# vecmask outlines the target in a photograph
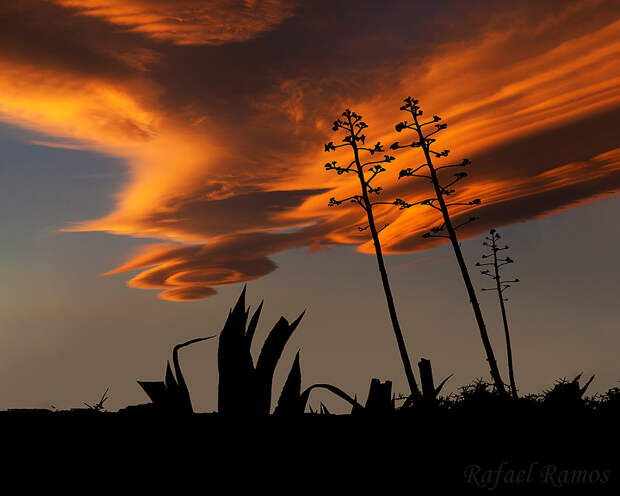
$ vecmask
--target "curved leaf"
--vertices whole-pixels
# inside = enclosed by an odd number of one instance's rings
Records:
[[[173,361],[174,371],[176,376],[176,380],[179,386],[186,388],[186,384],[180,365],[178,355],[179,350],[192,344],[214,338],[217,336],[213,335],[211,336],[192,339],[183,343],[175,345],[173,348]]]
[[[445,378],[437,387],[435,390],[435,396],[438,396],[441,390],[445,384],[454,374],[451,374]]]
[[[348,394],[339,388],[330,384],[320,383],[311,386],[306,389],[301,395],[301,404],[304,410],[312,390],[318,388],[326,389],[344,400],[352,405],[352,407],[362,409],[364,408],[357,400],[348,395]]]
[[[173,348],[173,364],[176,377],[176,385],[177,396],[176,400],[179,404],[178,406],[193,413],[190,395],[180,366],[178,354],[179,350],[192,344],[214,338],[215,335],[206,337],[195,338],[180,344],[175,345]]]

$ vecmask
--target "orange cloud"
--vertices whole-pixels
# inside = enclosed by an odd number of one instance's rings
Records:
[[[60,5],[74,8],[81,14],[104,19],[109,22],[146,35],[156,39],[169,40],[181,45],[196,44],[204,44],[219,45],[224,43],[248,41],[262,33],[271,29],[292,15],[296,2],[277,0],[177,0],[173,2],[158,0],[53,0]]]
[[[5,121],[47,134],[77,139],[90,143],[90,147],[97,150],[117,150],[139,146],[152,140],[156,135],[155,125],[158,117],[153,111],[142,108],[136,100],[123,89],[95,80],[77,79],[27,66],[9,65],[0,62],[0,89],[2,96],[0,103],[0,114]]]
[[[217,286],[264,277],[277,268],[268,256],[293,248],[350,244],[365,252],[372,252],[367,232],[355,229],[366,224],[362,210],[354,206],[326,207],[329,196],[346,197],[357,192],[357,180],[325,172],[322,166],[327,160],[350,161],[345,152],[323,154],[322,144],[331,140],[330,123],[347,106],[363,114],[369,125],[368,140],[386,143],[413,139],[394,131],[401,99],[410,94],[421,98],[426,113],[439,112],[449,124],[438,145],[454,149],[455,162],[467,157],[473,160],[470,177],[459,186],[459,198],[484,200],[476,212],[483,220],[465,227],[462,236],[472,236],[488,228],[544,215],[596,197],[620,185],[618,128],[620,115],[620,9],[605,1],[563,2],[562,15],[552,15],[539,1],[494,8],[486,17],[463,18],[463,31],[442,29],[440,11],[413,36],[404,4],[365,15],[339,3],[292,8],[288,2],[247,2],[235,11],[236,2],[57,0],[54,5],[40,0],[28,0],[32,17],[17,16],[15,30],[0,34],[0,120],[45,134],[38,144],[90,149],[120,158],[130,171],[109,212],[101,218],[77,222],[66,230],[101,231],[180,243],[148,247],[108,274],[142,270],[128,282],[131,287],[162,290],[160,298],[187,301],[213,295]],[[401,211],[385,206],[377,211],[386,253],[400,253],[432,247],[419,236],[438,220],[436,211],[419,207]],[[422,162],[418,150],[400,154],[383,177],[384,199],[415,201],[431,196],[428,183],[396,178],[399,170]],[[52,52],[31,35],[16,43],[19,33],[36,33],[50,45],[63,47],[61,53]],[[84,41],[73,50],[65,38],[67,32],[79,32]],[[474,211],[473,207],[455,207],[453,215],[466,220]],[[337,31],[343,15],[351,28],[346,34]],[[15,6],[2,6],[0,11],[15,15]]]
[[[620,185],[620,147],[582,162],[566,164],[522,179],[487,181],[479,180],[461,188],[460,199],[484,198],[483,207],[473,207],[465,206],[451,209],[457,225],[474,214],[482,218],[483,226],[468,224],[463,234],[465,239],[478,234],[488,228],[548,215],[592,199]],[[430,244],[420,236],[433,224],[442,224],[436,211],[429,210],[421,215],[414,212],[402,215],[382,233],[382,239],[389,253],[403,253],[423,249]],[[360,250],[370,253],[372,248],[369,243],[361,246]],[[459,201],[459,197],[455,197],[453,201]]]
[[[36,143],[48,146],[89,149],[123,158],[130,168],[130,181],[118,194],[118,201],[114,212],[100,220],[81,224],[66,230],[107,230],[114,233],[181,239],[207,239],[207,234],[192,237],[185,233],[165,228],[159,229],[147,222],[152,212],[160,210],[163,202],[192,190],[196,183],[208,173],[209,165],[223,155],[218,147],[203,134],[198,134],[176,122],[157,103],[158,87],[147,81],[141,80],[128,81],[124,86],[94,78],[80,77],[24,65],[4,63],[0,62],[0,117],[5,121],[63,139],[52,143],[43,139]]]
[[[319,224],[288,233],[273,233],[257,232],[223,237],[206,246],[177,247],[172,245],[152,245],[141,249],[125,264],[111,271],[107,275],[142,269],[141,273],[130,280],[128,285],[133,288],[164,290],[158,294],[160,298],[173,301],[193,300],[214,294],[213,287],[260,278],[278,268],[267,256],[283,251],[304,246],[317,247],[321,239],[333,239],[334,233],[339,231],[338,221],[333,224]],[[605,185],[620,186],[620,147],[581,163],[567,164],[518,182],[482,182],[465,189],[463,193],[470,196],[483,195],[488,199],[478,212],[486,218],[484,228],[549,214],[566,207],[566,197],[573,198],[573,204],[589,199],[601,189],[601,179]],[[430,243],[420,237],[437,218],[436,211],[406,212],[380,234],[391,254],[423,250],[436,245],[437,241]],[[455,212],[455,219],[466,219],[471,213],[471,206]],[[464,237],[479,233],[482,228],[469,224]],[[555,198],[549,198],[545,192],[554,192]],[[364,251],[371,252],[370,246],[362,245]],[[345,237],[341,242],[349,241]]]
[[[173,301],[191,300],[215,294],[213,287],[261,278],[273,271],[278,267],[268,256],[275,253],[312,244],[312,240],[321,237],[331,226],[313,226],[288,233],[276,233],[258,232],[220,237],[209,245],[177,246],[170,244],[155,244],[138,249],[130,260],[121,266],[103,275],[110,275],[138,269],[143,270],[128,282],[129,287],[144,289],[164,289],[159,294],[160,298]]]

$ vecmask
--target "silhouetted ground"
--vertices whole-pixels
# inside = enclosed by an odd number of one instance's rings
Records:
[[[313,490],[334,494],[378,486],[383,492],[403,492],[417,494],[416,489],[424,487],[460,487],[460,493],[486,494],[491,490],[500,495],[515,491],[519,494],[547,494],[554,491],[613,494],[620,483],[618,467],[618,409],[595,408],[585,402],[578,406],[550,406],[529,399],[504,403],[490,398],[487,403],[441,405],[429,408],[418,407],[385,415],[330,415],[308,414],[292,418],[270,416],[249,418],[209,414],[159,415],[150,407],[135,408],[119,412],[24,410],[0,411],[0,425],[4,433],[4,451],[14,453],[24,450],[29,454],[42,455],[43,460],[59,456],[73,466],[84,463],[92,470],[113,478],[116,474],[144,477],[144,483],[179,477],[179,484],[202,480],[209,488],[212,481],[222,478],[229,487],[250,489],[260,487],[296,494]],[[8,434],[17,438],[7,444]]]

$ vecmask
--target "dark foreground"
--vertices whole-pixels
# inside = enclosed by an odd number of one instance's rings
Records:
[[[260,418],[224,417],[217,414],[170,415],[144,411],[123,412],[16,410],[0,412],[0,427],[3,433],[3,452],[10,455],[5,474],[10,472],[10,467],[35,469],[59,463],[69,479],[77,472],[111,480],[117,477],[124,479],[124,493],[132,482],[143,489],[172,481],[182,495],[198,483],[203,493],[218,486],[216,493],[264,491],[293,494],[317,491],[332,494],[379,490],[383,493],[420,494],[420,488],[459,488],[454,494],[508,494],[546,494],[559,491],[580,494],[615,494],[620,484],[618,465],[619,429],[618,417],[615,412],[569,411],[520,411],[509,414],[501,410],[447,412],[436,410],[425,412],[394,413],[384,416],[307,414],[294,418],[272,416]]]

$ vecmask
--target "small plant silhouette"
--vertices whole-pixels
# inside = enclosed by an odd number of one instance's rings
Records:
[[[457,237],[456,230],[464,225],[479,219],[472,217],[458,225],[454,225],[448,207],[460,205],[477,205],[481,203],[481,199],[475,199],[468,202],[449,202],[449,197],[453,195],[456,191],[451,187],[466,177],[468,173],[462,172],[456,172],[444,185],[439,176],[439,172],[465,167],[471,164],[470,159],[465,159],[460,163],[435,167],[432,158],[438,159],[449,156],[450,150],[437,151],[430,147],[437,141],[433,136],[447,127],[445,123],[437,124],[443,119],[435,114],[429,122],[420,123],[420,118],[423,114],[418,100],[407,97],[399,110],[409,113],[412,117],[412,121],[403,121],[396,124],[395,128],[398,133],[408,129],[414,131],[416,136],[410,144],[393,143],[389,149],[396,150],[406,148],[421,148],[426,162],[414,168],[400,170],[399,178],[408,177],[422,178],[431,181],[436,196],[413,203],[408,203],[401,200],[401,208],[409,208],[415,205],[426,205],[440,212],[443,219],[442,223],[423,235],[424,238],[442,237],[449,239],[457,260],[475,316],[489,365],[491,376],[497,390],[501,393],[505,393],[504,384],[501,377],[477,297]],[[434,130],[425,134],[425,127],[434,125]]]
[[[394,301],[383,257],[379,234],[382,229],[377,229],[372,206],[379,204],[386,204],[401,205],[401,199],[394,202],[371,202],[371,195],[380,195],[383,188],[370,184],[378,175],[386,171],[382,164],[391,163],[395,158],[384,151],[383,145],[379,142],[372,146],[365,146],[366,138],[364,131],[368,126],[362,119],[361,115],[346,109],[342,114],[333,124],[333,132],[344,131],[345,135],[341,144],[335,145],[331,141],[324,146],[325,152],[333,151],[341,147],[350,147],[353,153],[353,160],[345,167],[340,167],[336,161],[325,163],[325,170],[334,171],[339,175],[350,173],[357,175],[361,189],[361,194],[338,200],[332,196],[329,202],[329,206],[336,206],[346,202],[357,203],[366,213],[368,225],[357,228],[361,231],[369,230],[373,241],[380,275],[387,302],[388,310],[408,384],[412,395],[419,396],[420,392],[417,385],[398,319]],[[362,151],[372,156],[379,154],[384,154],[382,159],[363,162],[359,155]]]
[[[479,377],[470,384],[459,387],[459,393],[454,397],[453,405],[460,408],[464,408],[480,412],[487,410],[494,405],[504,404],[504,400],[509,397],[503,392],[498,391],[495,384],[488,382]]]
[[[565,377],[557,381],[551,389],[544,391],[544,401],[546,406],[554,408],[577,408],[584,405],[584,401],[583,396],[587,389],[594,379],[594,375],[586,382],[584,386],[580,386],[579,381],[582,375],[580,372],[572,381],[568,381]]]
[[[400,408],[400,411],[406,411],[413,407],[435,407],[439,405],[439,394],[448,380],[455,374],[451,374],[441,381],[439,385],[435,387],[433,376],[431,361],[422,357],[418,364],[420,376],[422,392],[420,396],[416,397],[411,396],[407,397],[400,395],[394,397],[395,400],[405,400],[403,404]]]
[[[282,416],[297,416],[303,414],[309,399],[310,393],[315,389],[324,389],[334,394],[352,405],[353,409],[358,411],[365,409],[357,401],[341,389],[330,384],[314,384],[308,387],[302,392],[301,385],[302,381],[301,376],[300,358],[298,352],[286,380],[281,394],[278,401],[274,414]],[[320,413],[328,413],[326,408],[322,407]],[[310,408],[311,414],[315,412]]]
[[[196,338],[180,344],[175,345],[173,349],[173,358],[174,374],[168,360],[164,381],[138,381],[138,383],[149,397],[157,410],[173,413],[192,414],[193,410],[189,393],[180,365],[178,355],[179,350],[192,344],[214,338],[215,336]]]
[[[90,409],[95,411],[100,412],[104,410],[104,405],[105,401],[110,398],[107,395],[109,388],[107,388],[103,394],[98,402],[92,405],[88,403],[84,402],[84,406],[85,405]],[[57,408],[53,405],[51,405],[53,409]]]
[[[438,396],[446,383],[453,375],[452,373],[444,379],[437,387],[435,387],[433,377],[432,369],[430,360],[422,358],[418,364],[422,386],[422,398],[427,405],[436,405]]]
[[[500,268],[505,265],[514,263],[513,259],[509,257],[502,258],[498,257],[498,252],[510,249],[507,245],[499,247],[496,242],[501,238],[495,229],[491,229],[483,244],[491,250],[491,254],[482,254],[482,259],[492,258],[492,262],[481,263],[481,262],[476,263],[476,267],[488,266],[492,266],[493,272],[488,269],[480,269],[481,274],[491,278],[495,281],[495,287],[491,288],[482,288],[481,291],[497,291],[502,317],[505,334],[507,353],[507,359],[511,392],[513,398],[517,399],[517,390],[514,373],[512,349],[505,306],[505,301],[509,301],[502,295],[506,290],[511,287],[511,284],[521,282],[518,278],[511,280],[502,280],[501,275]]]
[[[599,411],[603,411],[611,413],[616,416],[620,410],[620,388],[616,387],[612,387],[607,391],[601,395],[600,395],[597,407]]]

